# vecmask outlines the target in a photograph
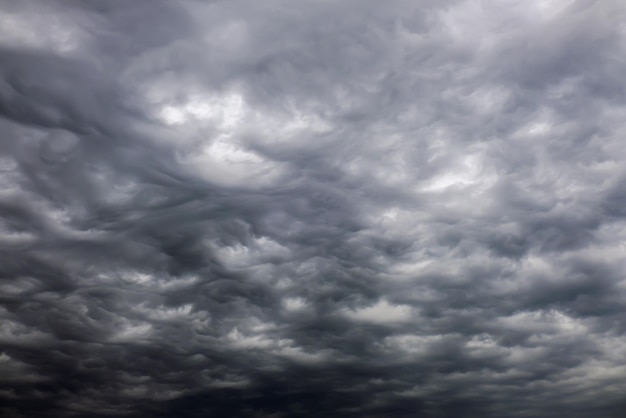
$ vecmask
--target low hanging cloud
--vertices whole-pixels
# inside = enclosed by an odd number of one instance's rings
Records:
[[[626,83],[626,8],[620,1],[369,1],[147,1],[32,0],[0,3],[0,415],[14,417],[222,417],[622,417],[626,412],[626,171]]]

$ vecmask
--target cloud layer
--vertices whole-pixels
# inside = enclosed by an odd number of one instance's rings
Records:
[[[252,417],[622,417],[626,410],[626,182],[624,136],[626,132],[626,8],[620,1],[355,1],[127,1],[33,0],[0,4],[0,411],[7,416]]]

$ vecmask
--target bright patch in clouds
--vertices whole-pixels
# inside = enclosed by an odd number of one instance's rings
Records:
[[[414,314],[412,307],[405,305],[394,305],[385,300],[382,300],[371,306],[355,310],[347,309],[343,311],[344,315],[353,320],[367,322],[382,324],[389,324],[400,323],[411,319]]]

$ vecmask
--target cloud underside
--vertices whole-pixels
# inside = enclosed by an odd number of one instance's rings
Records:
[[[0,410],[8,416],[347,417],[622,417],[626,408],[626,264],[625,102],[626,8],[618,1],[322,1],[214,2],[194,0],[117,2],[41,0],[0,5]]]

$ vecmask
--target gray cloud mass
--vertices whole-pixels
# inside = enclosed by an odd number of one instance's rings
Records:
[[[626,417],[626,78],[626,6],[618,0],[449,0],[166,1],[0,0],[0,415],[8,417],[609,417]]]

